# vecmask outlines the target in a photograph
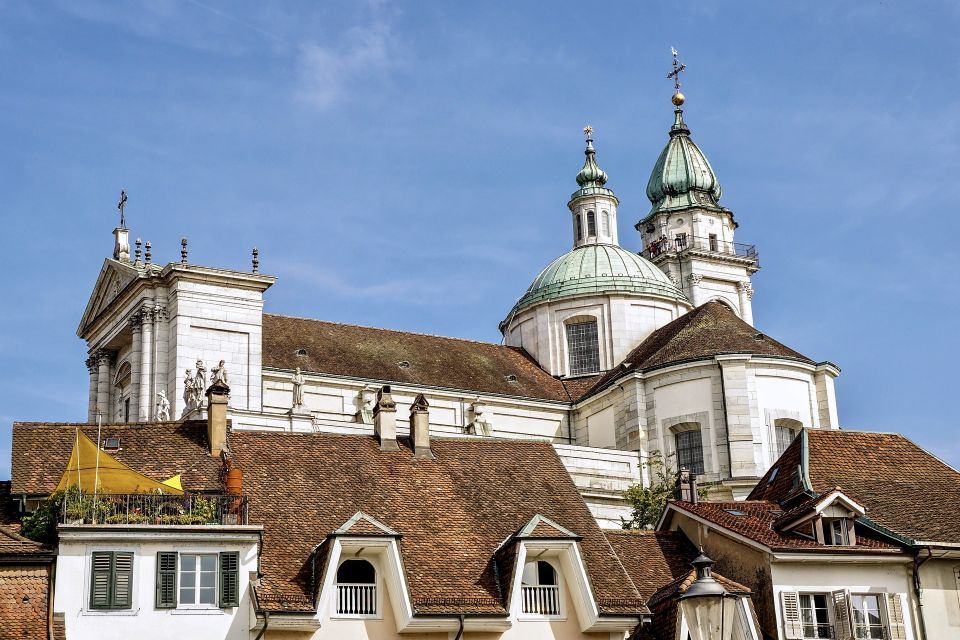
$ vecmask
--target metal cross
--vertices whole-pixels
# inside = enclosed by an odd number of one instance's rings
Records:
[[[124,189],[123,191],[122,189],[119,201],[117,207],[120,212],[121,217],[120,220],[120,227],[125,229],[125,221],[124,212],[127,201],[127,195]]]
[[[592,126],[588,125],[583,128],[583,132],[587,138],[591,138],[593,130]]]
[[[673,62],[672,60],[673,70],[667,76],[668,79],[673,79],[675,84],[675,91],[679,93],[681,85],[679,81],[679,74],[686,69],[686,65],[678,61],[678,52],[675,48],[671,47]]]

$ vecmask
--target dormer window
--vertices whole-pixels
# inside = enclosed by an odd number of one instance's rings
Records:
[[[836,518],[832,519],[823,519],[824,544],[838,546],[848,546],[850,543],[850,536],[848,519],[844,518]]]
[[[377,576],[375,568],[369,561],[362,559],[348,559],[341,563],[336,573],[337,587],[337,607],[336,612],[338,616],[355,617],[377,617],[378,611]]]
[[[521,581],[522,613],[530,615],[547,616],[561,616],[560,605],[560,589],[557,572],[551,563],[547,561],[540,560],[525,563]]]

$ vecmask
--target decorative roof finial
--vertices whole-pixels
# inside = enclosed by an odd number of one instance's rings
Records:
[[[603,187],[608,178],[606,174],[599,166],[596,162],[592,136],[593,130],[592,126],[588,125],[583,128],[583,132],[586,138],[586,147],[585,151],[586,159],[582,169],[577,175],[576,180],[578,184],[581,188],[588,187]]]
[[[680,63],[678,59],[678,52],[675,48],[671,47],[672,56],[673,58],[672,62],[673,70],[667,74],[667,79],[673,79],[675,86],[675,92],[672,97],[672,101],[675,106],[679,107],[685,102],[685,97],[680,91],[681,82],[679,81],[680,73],[684,71],[686,67],[685,63]]]
[[[150,241],[145,241],[145,252],[144,256],[146,264],[150,264],[152,260],[151,247],[152,246]]]
[[[583,128],[583,132],[585,135],[587,140],[592,140],[592,136],[593,130],[592,126],[588,124]]]
[[[254,247],[252,251],[252,273],[259,273],[259,251],[257,247]]]
[[[186,237],[181,238],[181,252],[180,250],[181,258],[181,265],[187,265],[188,250],[187,247],[188,241]]]
[[[141,260],[141,247],[142,241],[138,236],[135,241],[135,264],[139,264]]]
[[[120,212],[120,228],[125,228],[125,207],[128,199],[127,194],[124,189],[122,190],[120,196],[117,207]]]

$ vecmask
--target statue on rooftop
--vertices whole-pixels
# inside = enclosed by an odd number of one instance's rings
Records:
[[[195,406],[195,381],[192,370],[193,369],[185,369],[183,398],[186,411],[192,410]]]
[[[223,386],[228,387],[228,379],[227,372],[224,360],[220,360],[217,366],[212,369],[211,374],[211,386]]]
[[[157,393],[157,398],[156,421],[165,422],[170,420],[170,403],[163,389]]]
[[[304,402],[304,387],[305,381],[300,368],[297,366],[293,379],[293,408],[298,408],[303,406]]]

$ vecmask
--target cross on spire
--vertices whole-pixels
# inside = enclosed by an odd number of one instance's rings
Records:
[[[592,138],[593,127],[591,125],[587,125],[583,128],[583,132],[588,139]]]
[[[675,48],[671,47],[672,58],[673,58],[672,62],[673,70],[667,74],[667,79],[673,79],[675,84],[675,92],[679,94],[681,85],[679,81],[680,73],[684,71],[686,67],[685,63],[680,63],[678,59],[678,52]]]
[[[120,228],[125,228],[125,218],[124,213],[126,204],[128,199],[125,190],[122,190],[120,196],[119,203],[118,201],[117,207],[120,212]]]

